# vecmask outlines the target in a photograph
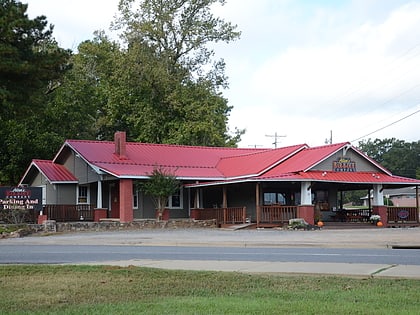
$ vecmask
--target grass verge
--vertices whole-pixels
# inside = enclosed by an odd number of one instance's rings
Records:
[[[173,271],[138,267],[30,265],[0,265],[0,313],[5,314],[283,314],[418,314],[420,310],[419,301],[420,280],[405,280],[368,278],[364,279],[324,276],[292,276],[250,275],[239,273],[221,272]]]

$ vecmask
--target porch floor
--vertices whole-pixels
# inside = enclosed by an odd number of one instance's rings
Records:
[[[323,229],[370,229],[375,228],[377,227],[369,222],[325,222],[324,220],[324,224]]]
[[[370,223],[366,222],[324,222],[323,229],[369,229],[376,227]],[[221,225],[221,229],[222,228],[233,230],[248,229],[257,229],[257,223],[248,223],[246,224],[225,224]],[[262,224],[262,223],[258,226],[261,228],[274,228],[287,227],[287,225],[281,224]]]

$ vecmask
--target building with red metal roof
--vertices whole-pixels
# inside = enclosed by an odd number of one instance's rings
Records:
[[[46,205],[90,205],[100,213],[96,219],[105,218],[118,219],[122,222],[155,217],[155,208],[150,197],[143,194],[140,183],[147,181],[154,168],[162,168],[176,176],[183,184],[177,194],[168,199],[169,216],[177,218],[204,217],[210,213],[214,216],[221,216],[222,210],[235,209],[232,213],[232,223],[242,220],[259,222],[266,221],[285,221],[294,217],[301,217],[310,223],[314,223],[316,204],[322,204],[321,219],[326,220],[334,216],[336,210],[341,208],[340,192],[350,190],[360,190],[373,191],[373,203],[370,212],[375,206],[383,212],[383,189],[420,185],[420,180],[395,176],[347,142],[310,148],[305,144],[273,149],[204,147],[126,142],[125,132],[116,132],[114,141],[67,140],[51,161],[33,160],[20,181],[21,185],[43,187],[43,199]],[[265,211],[272,217],[264,219]],[[209,209],[222,209],[217,213]],[[227,221],[225,217],[215,219]],[[291,211],[286,217],[284,211]]]

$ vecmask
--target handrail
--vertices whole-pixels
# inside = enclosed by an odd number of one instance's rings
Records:
[[[57,205],[45,205],[43,210],[49,220],[54,220],[59,222],[78,221],[93,221],[94,217],[94,206],[90,204],[69,205],[63,204],[59,204]]]
[[[419,223],[419,212],[417,207],[404,207],[388,206],[387,209],[388,222],[392,223],[399,222],[414,222]]]
[[[246,207],[229,207],[227,208],[207,208],[191,209],[195,212],[196,216],[195,218],[199,220],[208,220],[215,219],[217,224],[231,224],[246,223]]]
[[[290,219],[297,218],[297,206],[289,206],[272,205],[268,206],[259,206],[257,210],[257,225],[267,223],[273,224],[274,223],[278,223],[283,224],[288,223]]]

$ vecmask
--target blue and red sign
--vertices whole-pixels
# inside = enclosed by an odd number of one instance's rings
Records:
[[[398,218],[402,219],[404,220],[408,218],[410,214],[408,210],[404,209],[400,210],[397,213]]]
[[[42,188],[38,187],[0,187],[0,210],[33,210],[38,211],[42,210]]]

